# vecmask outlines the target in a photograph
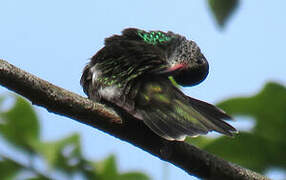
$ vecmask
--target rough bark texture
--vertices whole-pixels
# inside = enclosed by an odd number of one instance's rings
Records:
[[[69,117],[77,121],[91,126],[101,130],[120,139],[128,142],[154,155],[179,167],[188,173],[204,179],[243,179],[247,180],[251,179],[255,180],[268,179],[265,177],[252,171],[233,164],[215,156],[205,151],[199,149],[192,145],[182,142],[168,141],[159,137],[150,130],[140,121],[132,117],[122,110],[115,107],[111,108],[101,104],[93,102],[88,99],[63,89],[30,74],[12,65],[5,61],[0,59],[0,84],[9,89],[25,97],[34,104],[42,107],[51,112]]]

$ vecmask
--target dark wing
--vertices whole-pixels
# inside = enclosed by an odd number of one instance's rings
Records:
[[[103,100],[111,102],[123,108],[133,115],[134,103],[134,99],[139,89],[141,79],[144,77],[166,68],[165,51],[157,45],[146,43],[138,34],[139,31],[144,32],[137,29],[127,29],[123,31],[122,35],[115,35],[109,38],[105,39],[105,46],[92,57],[90,63],[85,68],[81,79],[81,83],[84,88],[85,93],[87,93],[90,98],[96,100]],[[114,93],[107,93],[107,87],[111,87],[109,90]]]
[[[181,36],[175,34],[171,32],[166,33],[159,31],[152,31],[148,32],[141,30],[133,28],[128,28],[123,31],[121,35],[114,35],[110,37],[105,39],[105,47],[96,53],[92,58],[90,63],[90,67],[96,64],[101,71],[102,76],[108,80],[105,82],[116,82],[125,85],[130,81],[137,78],[143,74],[154,74],[167,72],[166,75],[171,71],[167,70],[170,68],[167,59],[170,55],[178,43]],[[108,78],[113,77],[113,80]]]
[[[90,62],[84,70],[84,75],[81,81],[84,88],[89,86],[85,85],[93,81],[91,80],[97,78],[97,83],[92,83],[96,86],[101,87],[113,86],[112,85],[116,84],[124,90],[123,94],[127,96],[130,92],[130,90],[142,76],[153,74],[157,76],[157,72],[165,71],[168,67],[166,59],[166,50],[172,43],[173,39],[166,41],[166,39],[169,39],[173,33],[165,33],[158,31],[146,32],[138,29],[131,28],[123,30],[122,35],[115,35],[105,39],[105,46],[92,57]],[[161,34],[156,39],[157,34],[152,35],[152,32]],[[156,44],[150,43],[149,42],[156,42]],[[153,40],[149,39],[154,36]],[[100,79],[96,77],[100,75]],[[97,73],[94,73],[96,68]],[[91,74],[98,74],[96,76]]]
[[[230,136],[237,131],[231,126],[222,120],[230,117],[214,106],[204,102],[186,96],[169,82],[164,79],[156,79],[156,81],[150,81],[145,83],[142,87],[137,99],[136,104],[138,114],[141,114],[146,125],[156,133],[162,137],[169,140],[183,140],[187,136],[195,136],[208,133],[210,131],[216,131]]]
[[[116,79],[123,82],[123,83],[136,78],[142,74],[147,74],[155,71],[159,71],[159,69],[166,68],[165,54],[163,50],[157,46],[144,42],[137,34],[139,30],[135,29],[125,29],[122,35],[115,35],[109,38],[105,39],[105,47],[98,52],[92,59],[92,64],[98,64],[99,68],[102,72],[103,76],[110,77],[113,75]]]

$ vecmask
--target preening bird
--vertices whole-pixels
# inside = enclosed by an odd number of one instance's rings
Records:
[[[209,66],[207,61],[200,49],[194,41],[188,40],[183,36],[172,32],[152,31],[147,32],[143,30],[132,28],[124,29],[121,35],[114,35],[105,39],[104,47],[94,55],[84,69],[81,79],[81,84],[85,92],[89,98],[95,101],[111,103],[120,107],[136,118],[143,121],[150,129],[158,135],[168,140],[175,140],[180,141],[184,140],[186,136],[194,136],[206,134],[210,131],[216,131],[223,134],[231,136],[236,133],[236,129],[223,120],[232,119],[225,112],[211,104],[195,99],[186,95],[172,83],[171,78],[177,82],[180,86],[193,86],[203,81],[208,74]]]

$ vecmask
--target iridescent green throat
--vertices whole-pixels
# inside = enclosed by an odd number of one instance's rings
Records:
[[[152,31],[147,33],[141,30],[137,30],[139,31],[137,32],[140,37],[147,43],[155,45],[158,43],[163,43],[171,40],[171,37],[170,37],[163,33],[158,31]]]

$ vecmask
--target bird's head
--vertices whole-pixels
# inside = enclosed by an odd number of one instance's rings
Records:
[[[177,83],[183,86],[190,86],[198,84],[204,80],[207,76],[209,71],[209,66],[207,61],[197,44],[193,41],[186,40],[186,38],[184,37],[180,37],[182,38],[178,39],[175,46],[169,55],[168,60],[169,67],[171,67],[167,70],[170,71],[173,77]]]

